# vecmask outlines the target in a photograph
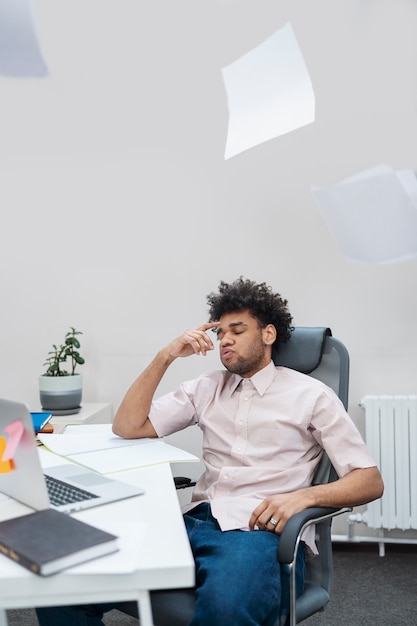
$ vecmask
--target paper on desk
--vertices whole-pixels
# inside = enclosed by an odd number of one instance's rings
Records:
[[[329,229],[345,256],[354,261],[374,263],[388,263],[403,260],[417,256],[417,180],[415,172],[404,170],[395,172],[391,167],[383,165],[362,172],[327,188],[311,187],[313,197]]]
[[[101,473],[109,473],[168,462],[175,462],[198,461],[197,457],[181,449],[157,439],[124,439],[113,434],[100,432],[94,436],[83,435],[47,434],[38,436],[39,440],[51,451],[57,454]],[[90,428],[90,433],[94,432]]]
[[[288,22],[286,25],[254,49],[221,70],[226,90],[229,112],[229,122],[225,154],[226,160],[252,147],[311,123],[315,120],[315,98],[310,77],[291,26]]]
[[[59,434],[72,435],[89,435],[96,436],[99,434],[109,434],[112,432],[111,428],[111,424],[107,423],[88,423],[86,424],[71,424],[65,425]]]

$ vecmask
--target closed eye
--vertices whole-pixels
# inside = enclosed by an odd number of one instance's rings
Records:
[[[218,335],[216,339],[221,340],[226,332],[231,331],[235,335],[243,333],[247,330],[247,324],[243,322],[234,322],[229,324],[226,330],[219,327],[215,327],[210,330]]]
[[[231,332],[233,335],[239,335],[245,332],[246,328],[240,329],[242,328],[233,328],[232,327]],[[216,333],[217,337],[217,340],[220,340],[224,337],[225,333],[225,332],[219,329],[211,329]]]

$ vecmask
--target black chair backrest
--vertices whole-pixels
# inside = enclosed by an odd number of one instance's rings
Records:
[[[332,336],[331,328],[325,327],[295,327],[288,342],[273,347],[272,358],[275,364],[291,368],[311,376],[323,382],[333,389],[342,402],[347,411],[348,405],[349,381],[349,354],[344,344]],[[322,484],[336,480],[337,476],[326,454],[324,454],[314,476],[313,484]]]
[[[295,327],[288,342],[273,347],[272,358],[275,364],[297,370],[320,380],[333,389],[347,409],[348,405],[349,377],[349,355],[345,346],[337,339],[332,336],[331,328],[326,327]]]

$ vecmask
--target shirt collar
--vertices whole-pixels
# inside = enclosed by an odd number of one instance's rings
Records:
[[[268,388],[272,382],[276,374],[276,369],[272,359],[269,364],[255,374],[249,379],[244,379],[240,376],[236,374],[232,374],[229,382],[230,396],[234,393],[242,380],[251,380],[258,394],[262,396]]]

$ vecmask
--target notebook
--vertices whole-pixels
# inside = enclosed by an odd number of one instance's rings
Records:
[[[31,416],[35,433],[42,431],[52,418],[52,412],[31,412]]]
[[[75,464],[68,463],[42,469],[31,416],[26,406],[21,403],[0,399],[0,491],[36,510],[41,510],[50,508],[67,513],[97,506],[143,494],[143,489],[102,475]],[[58,496],[51,496],[47,486],[53,483],[58,486]],[[68,490],[78,492],[67,501]]]

